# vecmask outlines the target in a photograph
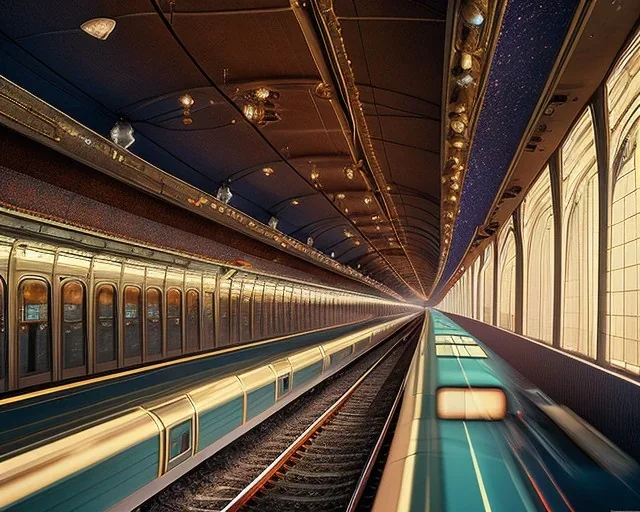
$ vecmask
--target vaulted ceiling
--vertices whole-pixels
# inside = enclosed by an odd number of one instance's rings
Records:
[[[436,277],[440,251],[440,189],[441,105],[447,10],[447,0],[316,0],[308,2],[290,0],[192,0],[64,1],[45,6],[37,0],[23,0],[3,9],[0,18],[0,73],[105,137],[118,119],[131,122],[136,140],[129,150],[165,171],[212,195],[227,184],[232,194],[230,204],[266,224],[273,216],[278,228],[410,298],[427,298]],[[92,37],[79,27],[95,17],[116,20],[115,28],[105,41]],[[187,93],[194,101],[186,113],[180,101]]]

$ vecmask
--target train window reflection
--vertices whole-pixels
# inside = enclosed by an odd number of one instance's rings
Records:
[[[65,369],[81,367],[86,365],[86,347],[85,324],[85,290],[82,283],[74,280],[65,282],[62,287],[63,309],[63,323],[62,327],[63,345],[63,363]]]
[[[188,290],[186,296],[186,334],[186,349],[189,351],[198,350],[200,347],[200,320],[199,293],[194,290]]]
[[[98,288],[96,295],[96,362],[103,363],[116,360],[117,356],[116,343],[117,335],[115,317],[116,319],[116,292],[114,286],[110,285],[103,285]]]
[[[140,313],[142,308],[141,301],[141,292],[139,288],[131,286],[127,286],[124,290],[124,300],[125,298],[124,311],[125,315],[124,320],[124,354],[125,358],[139,357],[141,354],[142,332],[142,325],[140,319]]]
[[[51,371],[51,337],[49,321],[49,284],[39,279],[26,279],[20,284],[21,311],[19,332],[20,360],[20,375],[25,376]]]
[[[171,351],[180,350],[182,346],[182,293],[176,289],[170,289],[167,293],[167,348]]]
[[[162,353],[162,298],[160,290],[153,288],[149,288],[146,293],[146,306],[147,356],[155,356]]]

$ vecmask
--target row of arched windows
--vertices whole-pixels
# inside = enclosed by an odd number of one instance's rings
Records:
[[[576,121],[560,148],[557,205],[551,191],[551,169],[547,166],[530,189],[519,208],[519,226],[514,226],[513,218],[502,228],[494,242],[488,245],[479,259],[478,286],[465,301],[479,303],[470,316],[511,330],[515,329],[515,263],[516,257],[515,228],[522,232],[522,333],[530,337],[550,344],[554,342],[563,349],[640,374],[640,34],[636,34],[606,81],[604,99],[609,130],[600,140],[608,141],[608,148],[602,149],[596,145],[596,129],[591,106]],[[459,290],[465,285],[456,283],[442,303],[444,308],[454,312],[462,311]],[[599,320],[599,295],[602,291],[605,297],[604,325]],[[607,230],[606,254],[599,235],[600,229]],[[600,271],[606,272],[605,288],[601,291]],[[556,257],[561,262],[560,275],[554,275]],[[554,318],[559,324],[558,340],[554,340]],[[560,287],[560,305],[553,286],[557,281]],[[600,168],[598,163],[608,160],[609,168]],[[600,183],[606,178],[607,188],[601,190]],[[601,211],[600,204],[608,204],[607,211]],[[597,128],[604,129],[607,123],[602,123]],[[562,244],[555,244],[559,234]]]

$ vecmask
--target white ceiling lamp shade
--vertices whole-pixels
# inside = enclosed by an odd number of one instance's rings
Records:
[[[99,40],[106,40],[113,31],[116,25],[116,21],[109,18],[94,18],[83,23],[80,27],[84,32]]]
[[[115,123],[110,132],[110,138],[112,142],[124,148],[124,149],[128,149],[135,141],[134,132],[132,125],[127,121],[121,119]]]

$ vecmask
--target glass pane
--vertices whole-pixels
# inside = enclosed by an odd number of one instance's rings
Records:
[[[210,348],[215,346],[214,333],[214,292],[205,292],[204,297],[203,312],[205,343],[205,348]]]
[[[254,331],[254,339],[259,339],[265,336],[264,335],[262,329],[263,322],[262,319],[263,312],[262,309],[263,291],[264,283],[257,283],[254,289],[254,304],[253,309]]]
[[[515,239],[513,231],[513,223],[511,217],[501,231],[498,244],[499,250],[499,268],[498,281],[499,285],[498,304],[498,324],[499,326],[512,331],[515,329],[515,289],[516,283],[515,279],[516,255]],[[464,298],[464,292],[460,289],[458,296],[461,302]]]
[[[146,291],[146,319],[147,341],[147,355],[152,356],[158,355],[162,353],[162,302],[160,289],[151,288]]]
[[[62,327],[64,358],[64,368],[73,368],[85,366],[86,362],[85,317],[84,306],[85,308],[84,287],[79,281],[71,281],[64,283],[62,290],[63,304],[63,323]]]
[[[170,352],[182,349],[182,292],[176,289],[170,289],[167,293],[167,348]]]
[[[604,328],[607,342],[606,358],[611,364],[638,374],[640,373],[640,303],[639,299],[640,289],[640,118],[640,33],[638,33],[624,52],[607,82],[610,136],[610,173],[613,180],[612,200],[609,206],[608,266],[607,277],[607,317]]]
[[[200,347],[200,320],[199,293],[194,290],[188,290],[186,297],[187,301],[186,322],[186,349],[189,351],[197,351]]]
[[[218,325],[219,338],[218,342],[221,347],[229,344],[229,331],[230,327],[229,310],[230,284],[229,280],[220,281],[220,294],[218,303],[219,311],[219,327]]]
[[[525,274],[524,284],[525,288],[524,293],[526,301],[524,319],[524,333],[532,338],[551,344],[553,335],[554,261],[554,220],[549,169],[545,168],[542,174],[529,190],[522,206],[524,262]]]
[[[252,281],[245,281],[242,291],[241,306],[240,317],[241,341],[247,341],[251,340],[251,298],[254,282]]]
[[[51,341],[49,321],[49,284],[41,280],[27,279],[20,284],[21,314],[19,332],[20,358],[20,375],[23,376],[51,371]]]
[[[138,357],[141,355],[142,338],[142,325],[140,319],[140,313],[142,308],[141,299],[141,292],[139,288],[131,286],[126,286],[124,292],[125,298],[124,311],[125,315],[124,322],[124,354],[125,358]]]
[[[564,231],[566,251],[564,284],[563,323],[562,347],[595,358],[596,350],[598,239],[598,176],[597,172],[594,131],[590,110],[586,110],[569,134],[562,148],[563,204]]]
[[[240,328],[239,324],[240,318],[240,303],[242,282],[240,279],[232,280],[231,288],[230,303],[230,317],[231,321],[230,323],[231,327],[230,334],[230,343],[234,344],[239,342],[239,334]]]
[[[116,295],[115,288],[111,285],[103,285],[98,288],[96,295],[96,362],[103,363],[116,360],[117,356],[116,343]]]

